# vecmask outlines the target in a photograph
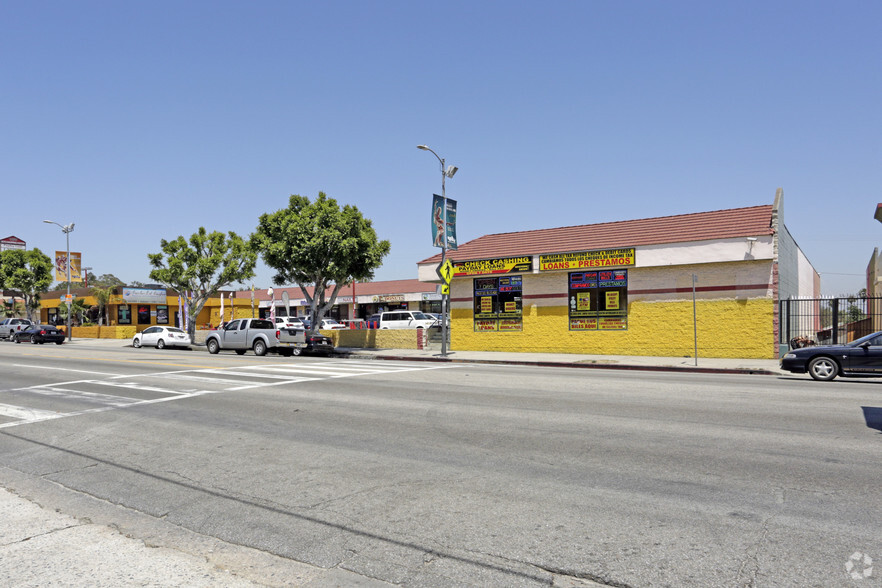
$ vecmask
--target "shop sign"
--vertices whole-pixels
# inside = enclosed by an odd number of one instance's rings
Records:
[[[531,255],[522,257],[500,258],[460,262],[454,262],[453,267],[453,277],[460,277],[493,274],[504,274],[514,272],[531,272],[533,259]]]
[[[378,295],[372,297],[372,302],[377,303],[402,302],[406,301],[404,295]]]
[[[540,271],[569,270],[576,270],[586,268],[598,268],[620,266],[635,266],[635,248],[614,249],[544,255],[540,255],[539,267]]]
[[[126,303],[143,304],[166,304],[166,289],[123,288],[123,293],[122,298]]]
[[[436,293],[425,293],[421,295],[422,301],[439,301],[443,299],[442,294]]]
[[[26,242],[14,236],[10,236],[0,240],[0,251],[13,250],[26,250]]]

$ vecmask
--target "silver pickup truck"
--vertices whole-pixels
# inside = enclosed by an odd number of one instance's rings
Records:
[[[262,319],[238,319],[226,323],[221,329],[211,332],[207,337],[205,343],[209,353],[215,354],[222,350],[232,350],[241,355],[248,350],[253,350],[256,355],[262,356],[269,352],[287,355],[299,354],[300,350],[306,347],[305,333],[302,329],[290,328],[277,329],[270,320]]]

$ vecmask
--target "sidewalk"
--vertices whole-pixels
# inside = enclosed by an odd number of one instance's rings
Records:
[[[531,353],[464,351],[449,350],[446,357],[441,355],[440,344],[434,343],[426,349],[372,349],[339,347],[335,352],[338,356],[384,360],[435,361],[465,363],[487,363],[557,367],[662,371],[685,371],[696,372],[771,375],[791,375],[781,370],[777,359],[752,359],[704,358],[680,357],[572,354],[566,353]],[[131,346],[130,340],[112,339],[74,339],[69,344],[115,347]],[[204,351],[204,346],[198,343],[191,346],[195,350]]]

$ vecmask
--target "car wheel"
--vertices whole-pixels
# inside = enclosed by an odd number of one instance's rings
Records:
[[[136,338],[136,339],[133,340],[133,347],[136,348],[141,348],[141,340]]]
[[[830,357],[822,356],[814,358],[810,362],[808,368],[809,373],[813,379],[820,381],[829,381],[834,379],[839,372],[839,364]]]
[[[163,339],[159,339],[156,344],[156,348],[161,350],[165,348],[165,343]]]
[[[30,339],[30,342],[35,345],[39,343],[39,342],[36,337],[32,335]]]
[[[253,347],[254,353],[258,356],[262,356],[266,355],[267,351],[267,346],[263,340],[258,339],[254,342]]]
[[[209,354],[217,354],[219,351],[219,345],[216,339],[211,338],[206,344]]]
[[[240,349],[235,350],[235,351],[237,355],[244,355],[246,352],[246,350]]]
[[[63,343],[63,341],[56,341],[57,346],[58,345],[62,345]]]
[[[298,347],[299,348],[294,348],[291,350],[293,356],[297,356],[301,355],[302,351],[302,349]]]
[[[13,336],[11,339],[14,343],[18,344],[22,343],[21,342],[18,336]]]

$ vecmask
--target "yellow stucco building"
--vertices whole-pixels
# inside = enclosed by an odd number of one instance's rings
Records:
[[[470,241],[447,253],[454,267],[450,288],[451,349],[468,350],[674,356],[698,357],[777,358],[781,347],[778,319],[778,300],[789,297],[818,295],[820,278],[783,224],[783,191],[778,189],[774,204],[665,217],[488,235]],[[440,254],[419,262],[419,279],[436,283]]]

